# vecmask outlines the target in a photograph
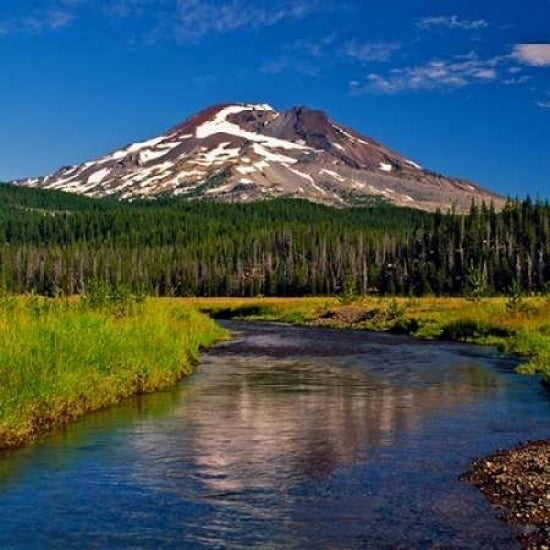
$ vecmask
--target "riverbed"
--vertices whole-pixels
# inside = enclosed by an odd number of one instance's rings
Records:
[[[491,349],[451,343],[420,342],[401,336],[270,324],[228,323],[235,337],[205,354],[196,374],[171,391],[133,399],[117,407],[90,416],[28,448],[0,456],[0,548],[141,548],[145,549],[216,548],[440,548],[519,549],[516,529],[495,518],[495,510],[474,487],[457,480],[472,459],[526,440],[550,436],[550,398],[537,379],[515,374],[516,360]]]

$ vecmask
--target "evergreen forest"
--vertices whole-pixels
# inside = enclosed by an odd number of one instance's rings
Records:
[[[377,202],[360,208],[336,209],[299,200],[283,199],[247,204],[231,204],[173,199],[127,203],[112,199],[96,200],[65,193],[0,185],[0,286],[5,292],[42,294],[48,296],[82,294],[91,280],[158,296],[296,296],[345,294],[487,296],[512,293],[546,293],[550,282],[550,205],[546,202],[509,200],[502,212],[490,205],[473,205],[466,216],[447,212],[428,213]]]

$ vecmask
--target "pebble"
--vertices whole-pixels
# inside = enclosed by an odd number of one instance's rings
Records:
[[[499,451],[488,457],[474,461],[470,470],[460,478],[477,486],[491,502],[499,506],[505,520],[515,525],[531,527],[520,539],[525,550],[550,550],[550,440],[527,442],[512,449]]]

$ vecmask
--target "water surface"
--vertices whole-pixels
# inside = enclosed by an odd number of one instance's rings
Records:
[[[494,510],[475,489],[456,480],[473,458],[523,440],[549,436],[550,400],[536,379],[514,374],[515,360],[501,356],[495,350],[455,344],[417,342],[404,337],[358,332],[298,328],[272,324],[228,323],[237,337],[206,354],[197,373],[174,390],[133,400],[108,411],[92,415],[32,447],[0,457],[0,548],[138,548],[149,549],[214,548],[480,548],[516,549],[515,530],[494,518]]]

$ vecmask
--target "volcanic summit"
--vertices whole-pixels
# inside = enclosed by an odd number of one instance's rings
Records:
[[[324,112],[300,106],[280,113],[267,104],[224,104],[214,106],[200,112],[158,137],[129,145],[102,157],[82,164],[65,167],[48,176],[16,181],[17,185],[61,190],[96,197],[114,196],[126,200],[174,196],[192,199],[207,199],[229,202],[248,202],[277,197],[293,197],[338,206],[349,206],[364,203],[375,196],[394,204],[427,210],[446,209],[453,205],[459,211],[467,209],[473,200],[500,203],[502,198],[468,181],[436,174],[374,140],[331,120]]]

